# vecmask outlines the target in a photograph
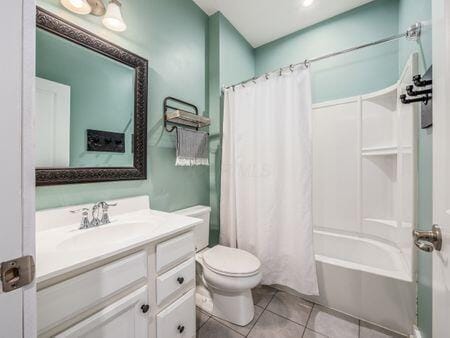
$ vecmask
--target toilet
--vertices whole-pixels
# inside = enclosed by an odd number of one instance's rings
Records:
[[[194,230],[196,245],[196,305],[205,311],[234,324],[244,326],[251,322],[254,316],[254,307],[251,289],[255,287],[260,283],[262,277],[261,270],[261,263],[258,258],[244,250],[217,245],[211,248],[208,247],[209,239],[209,233],[210,207],[202,206],[196,206],[178,211],[176,213],[201,219],[202,223],[196,226]]]

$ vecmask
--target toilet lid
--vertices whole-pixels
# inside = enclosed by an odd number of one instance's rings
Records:
[[[258,258],[248,252],[239,249],[226,247],[218,245],[206,251],[203,255],[203,261],[208,268],[220,274],[229,275],[250,276],[258,273],[261,266],[261,264]]]

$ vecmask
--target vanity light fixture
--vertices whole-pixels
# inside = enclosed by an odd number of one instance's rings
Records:
[[[121,3],[117,0],[110,0],[110,1],[107,8],[106,13],[102,21],[105,26],[109,29],[116,31],[122,32],[122,31],[126,30],[127,26],[123,20],[120,7],[121,7]]]
[[[92,9],[87,0],[61,0],[61,4],[68,10],[77,14],[85,15],[91,13]]]
[[[125,31],[127,27],[123,19],[121,12],[121,3],[117,0],[110,0],[110,1],[106,10],[103,0],[60,0],[61,3],[65,8],[74,13],[83,15],[90,14],[97,16],[104,16],[102,22],[104,26],[111,30],[120,32]]]
[[[303,7],[307,7],[311,6],[314,2],[314,0],[303,0],[302,5]]]

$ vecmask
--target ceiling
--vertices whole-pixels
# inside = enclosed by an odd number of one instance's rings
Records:
[[[311,6],[307,7],[302,6],[303,0],[192,0],[199,6],[210,16],[219,10],[247,40],[253,47],[257,47],[304,28],[337,15],[374,0],[315,0]]]

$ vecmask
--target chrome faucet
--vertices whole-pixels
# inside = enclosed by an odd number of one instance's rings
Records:
[[[77,213],[81,212],[82,214],[82,216],[79,229],[87,229],[91,227],[88,214],[89,210],[88,208],[80,208],[82,209],[74,210],[69,211],[72,213]]]
[[[92,218],[89,222],[89,213],[90,209],[86,208],[83,208],[75,210],[71,210],[72,213],[76,213],[81,212],[82,216],[79,229],[87,229],[101,225],[110,223],[109,215],[108,210],[110,206],[116,206],[118,203],[110,204],[104,201],[95,203],[92,207],[91,214]],[[101,219],[99,216],[99,211],[101,207],[102,212]]]
[[[109,207],[118,205],[116,204],[118,203],[110,204],[104,201],[97,203],[98,205],[102,207],[102,216],[100,220],[100,224],[106,224],[110,223],[110,221],[108,211]]]

